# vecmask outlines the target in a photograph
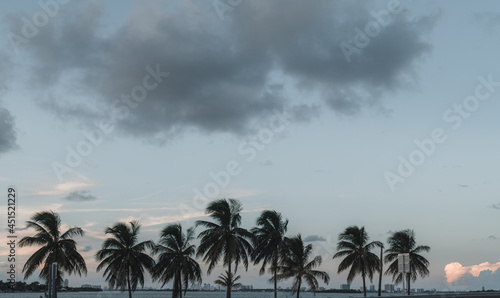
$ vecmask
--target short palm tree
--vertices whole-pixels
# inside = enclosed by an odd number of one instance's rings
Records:
[[[227,288],[236,289],[240,287],[242,283],[238,283],[236,282],[240,279],[240,275],[234,276],[235,275],[226,270],[223,274],[219,275],[218,279],[214,281],[214,283],[222,286]]]
[[[257,226],[251,230],[255,237],[254,250],[252,256],[254,260],[255,264],[262,262],[262,266],[259,272],[260,275],[264,274],[267,264],[271,265],[269,269],[273,276],[270,280],[274,282],[274,297],[277,298],[277,271],[279,262],[286,243],[286,239],[285,234],[287,230],[288,220],[284,220],[281,215],[281,214],[273,210],[264,210],[257,220]]]
[[[369,242],[369,237],[364,227],[350,226],[345,229],[345,231],[339,234],[337,246],[338,252],[332,257],[335,258],[345,257],[338,266],[338,274],[350,268],[347,279],[348,284],[351,284],[355,276],[359,274],[362,276],[363,284],[363,292],[366,297],[366,277],[367,275],[372,282],[374,273],[380,270],[380,265],[381,261],[377,255],[371,252],[373,248],[382,246],[382,243],[378,241]]]
[[[103,276],[105,276],[110,288],[117,288],[123,291],[128,288],[129,298],[132,298],[132,291],[135,291],[138,285],[144,286],[144,277],[145,269],[149,272],[153,272],[155,261],[145,251],[155,248],[154,242],[149,240],[138,243],[138,237],[140,228],[140,224],[136,221],[131,221],[129,226],[125,223],[120,222],[110,227],[106,228],[105,233],[113,236],[107,239],[103,242],[102,247],[96,254],[96,258],[100,263],[97,268],[97,272],[105,268]]]
[[[397,284],[403,281],[403,274],[398,271],[398,254],[408,253],[410,259],[409,263],[410,267],[410,272],[406,277],[408,292],[408,296],[410,293],[410,280],[414,282],[416,281],[418,275],[424,277],[429,275],[429,269],[428,271],[429,262],[426,258],[420,255],[421,252],[430,252],[430,247],[423,245],[416,245],[415,234],[413,230],[406,229],[401,231],[396,232],[389,237],[388,240],[389,247],[386,251],[386,255],[384,259],[385,262],[392,262],[389,266],[385,274],[392,275],[395,282]]]
[[[319,286],[317,278],[321,278],[324,283],[328,284],[330,279],[329,274],[323,271],[313,270],[320,266],[322,262],[321,256],[316,256],[309,262],[313,247],[312,244],[304,245],[300,233],[298,236],[287,239],[286,244],[287,242],[283,257],[278,268],[278,273],[276,277],[277,280],[283,280],[293,278],[292,295],[296,292],[298,298],[300,297],[300,292],[302,281],[305,281],[310,288],[315,293]]]
[[[182,298],[184,289],[184,296],[186,293],[188,284],[196,282],[201,283],[201,269],[196,260],[191,257],[195,254],[195,246],[190,243],[194,237],[194,228],[189,228],[184,235],[181,224],[172,224],[167,226],[162,230],[159,242],[152,251],[154,255],[159,254],[158,261],[155,266],[153,274],[153,279],[162,281],[162,287],[171,280],[173,280],[173,287],[172,298]]]
[[[41,246],[26,262],[22,271],[25,273],[24,278],[26,279],[33,274],[38,267],[42,267],[39,277],[47,281],[48,283],[50,266],[53,262],[57,262],[57,286],[61,284],[64,272],[71,274],[75,273],[80,276],[87,273],[86,263],[82,256],[78,253],[75,240],[71,239],[74,236],[84,236],[84,231],[78,227],[72,227],[63,233],[60,231],[61,221],[59,215],[51,211],[43,211],[34,214],[27,223],[27,228],[34,228],[37,232],[34,236],[22,238],[19,243],[19,247],[32,246]]]
[[[197,256],[203,256],[203,260],[209,263],[207,272],[210,274],[214,267],[222,257],[223,265],[228,267],[228,272],[232,272],[231,266],[234,261],[236,271],[239,263],[242,262],[246,269],[248,269],[248,259],[253,249],[252,245],[253,237],[252,233],[240,227],[241,221],[241,217],[240,213],[242,209],[241,203],[237,200],[233,199],[222,199],[212,202],[206,207],[206,212],[214,222],[201,220],[197,221],[195,225],[207,228],[199,234],[197,238],[201,238],[200,244],[197,251]],[[231,298],[231,288],[227,287],[226,298]]]

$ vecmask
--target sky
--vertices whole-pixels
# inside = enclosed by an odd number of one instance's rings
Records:
[[[187,227],[206,217],[204,209],[210,200],[233,197],[243,202],[242,226],[251,229],[261,211],[273,208],[289,220],[288,236],[301,234],[324,260],[320,268],[331,275],[330,287],[337,288],[346,281],[346,273],[337,274],[338,260],[333,258],[338,235],[349,225],[364,226],[372,240],[385,242],[394,231],[414,229],[417,243],[432,247],[428,254],[430,276],[416,281],[414,287],[443,290],[498,289],[500,278],[500,234],[496,225],[500,214],[499,158],[500,62],[500,4],[496,1],[205,1],[115,0],[99,1],[0,1],[0,102],[0,185],[6,198],[9,186],[17,188],[17,239],[34,234],[24,224],[36,211],[51,210],[60,214],[64,230],[75,225],[84,228],[85,236],[75,239],[89,269],[86,277],[69,276],[70,285],[91,284],[107,285],[93,257],[106,236],[104,230],[115,223],[137,220],[142,224],[140,239],[157,241],[161,228],[176,221]],[[242,284],[272,287],[253,265],[245,272],[241,268]],[[0,279],[6,280],[9,248],[0,246]],[[18,269],[35,248],[16,248]],[[204,264],[203,281],[212,283],[222,271],[221,264],[208,276]],[[7,238],[7,215],[2,211],[1,218],[3,244]],[[361,277],[355,278],[352,288],[361,286]],[[391,276],[384,276],[383,283],[391,283]],[[146,286],[158,286],[147,279]]]

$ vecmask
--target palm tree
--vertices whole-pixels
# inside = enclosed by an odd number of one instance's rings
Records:
[[[236,289],[241,286],[241,283],[235,283],[240,279],[240,275],[236,276],[233,275],[233,274],[226,270],[225,273],[226,274],[222,273],[217,280],[214,281],[214,283],[223,286],[227,288]]]
[[[297,298],[299,298],[301,286],[303,280],[307,283],[313,292],[315,293],[319,286],[317,278],[321,278],[327,285],[330,279],[329,274],[323,271],[313,270],[321,265],[322,260],[321,256],[314,257],[312,261],[308,261],[313,249],[312,244],[304,245],[300,234],[295,237],[287,239],[286,250],[284,251],[284,255],[278,267],[279,272],[276,277],[277,280],[284,280],[289,278],[293,278],[292,295],[296,292],[297,294]]]
[[[189,282],[196,282],[201,283],[201,269],[196,260],[191,257],[195,254],[195,246],[190,243],[194,238],[194,229],[190,227],[184,235],[181,224],[172,224],[167,226],[162,230],[159,242],[153,250],[153,254],[159,254],[159,259],[155,266],[153,274],[153,279],[159,279],[162,283],[162,287],[169,281],[173,279],[173,287],[172,298],[182,298],[182,291],[184,287],[184,296],[186,293]]]
[[[43,211],[34,214],[27,223],[27,228],[34,228],[37,232],[34,236],[22,238],[19,243],[19,247],[32,246],[41,246],[26,262],[22,271],[25,273],[24,278],[26,279],[33,274],[38,267],[42,267],[39,277],[48,282],[49,278],[49,270],[50,266],[53,262],[57,262],[57,288],[63,280],[63,272],[70,274],[75,273],[81,277],[82,273],[87,274],[86,262],[77,250],[75,241],[71,238],[74,236],[84,236],[84,231],[78,227],[69,228],[64,234],[60,232],[61,221],[59,215],[51,211]],[[57,298],[57,289],[55,295]]]
[[[285,245],[287,238],[284,236],[287,230],[288,220],[283,220],[281,214],[273,210],[264,210],[257,220],[258,227],[252,229],[252,233],[254,234],[255,238],[253,257],[255,264],[256,264],[262,261],[262,266],[259,272],[260,275],[264,274],[265,268],[269,263],[270,267],[270,272],[274,275],[271,279],[274,283],[274,297],[277,298],[277,277],[276,279],[278,265],[281,258],[281,253]]]
[[[131,292],[136,290],[138,284],[144,287],[144,268],[152,273],[154,266],[154,260],[145,251],[149,249],[153,249],[155,245],[154,242],[149,240],[138,243],[138,236],[140,228],[140,224],[136,221],[131,221],[129,226],[125,223],[121,222],[117,223],[111,227],[106,228],[105,233],[113,236],[107,239],[103,242],[101,250],[98,251],[95,256],[100,263],[97,268],[97,272],[104,268],[103,276],[105,276],[110,288],[118,288],[122,291],[128,288],[129,298],[133,297]]]
[[[366,283],[365,279],[367,274],[371,282],[373,279],[374,272],[379,270],[381,261],[378,256],[369,251],[376,247],[381,247],[382,243],[378,241],[369,242],[369,237],[364,227],[350,226],[345,229],[345,231],[339,234],[337,246],[338,252],[332,257],[335,258],[344,257],[338,268],[338,274],[350,268],[347,279],[348,284],[350,285],[356,275],[361,274],[363,282],[363,291],[365,297],[366,295]]]
[[[241,261],[247,270],[248,268],[248,258],[253,249],[252,245],[253,235],[248,231],[240,227],[241,221],[241,217],[240,213],[242,209],[241,203],[237,200],[233,199],[221,199],[212,202],[206,207],[206,212],[215,222],[200,220],[196,222],[196,226],[202,226],[207,229],[203,231],[197,236],[201,239],[197,252],[197,256],[203,256],[203,261],[209,262],[207,273],[210,274],[214,267],[222,257],[223,259],[223,265],[228,267],[228,272],[232,273],[231,266],[234,261],[236,270]],[[226,297],[231,298],[231,288],[227,287]]]
[[[409,254],[410,273],[405,277],[408,285],[408,296],[410,293],[410,280],[414,282],[416,281],[418,275],[424,277],[429,275],[429,270],[426,268],[430,265],[427,259],[420,255],[421,252],[430,252],[430,246],[416,245],[415,234],[413,230],[407,229],[396,232],[388,238],[389,249],[386,250],[385,262],[392,262],[389,266],[385,274],[392,275],[395,282],[397,284],[403,281],[403,274],[398,271],[398,254],[405,253]]]

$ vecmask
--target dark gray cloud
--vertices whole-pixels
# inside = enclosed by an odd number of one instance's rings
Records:
[[[17,140],[17,134],[15,128],[15,123],[14,118],[11,113],[0,105],[0,154],[13,150],[18,149]]]
[[[10,111],[3,107],[2,101],[2,97],[5,93],[9,91],[8,81],[9,77],[9,73],[11,73],[12,69],[12,63],[6,54],[0,53],[0,155],[3,153],[14,150],[19,148],[17,142],[17,134],[15,128],[15,120]]]
[[[489,12],[485,12],[475,13],[474,12],[473,17],[480,27],[487,32],[491,34],[496,32],[500,26],[500,13],[492,11]]]
[[[491,270],[482,270],[477,277],[469,273],[464,274],[461,279],[455,282],[455,284],[466,286],[466,290],[479,290],[485,287],[485,290],[494,289],[498,289],[498,285],[500,282],[500,270],[493,271]]]
[[[81,252],[88,252],[92,250],[92,246],[88,245],[89,246],[85,246],[82,250],[81,248]]]
[[[470,186],[469,185],[463,184],[458,184],[459,188],[460,187],[466,188]]]
[[[165,2],[143,1],[134,8],[132,13],[115,32],[102,33],[100,24],[106,12],[105,4],[98,2],[79,2],[65,7],[65,13],[55,18],[22,48],[32,58],[30,85],[42,87],[57,86],[45,92],[40,104],[65,120],[74,119],[87,123],[113,115],[112,103],[142,84],[148,66],[169,73],[155,90],[148,91],[146,99],[129,108],[128,116],[116,118],[116,130],[121,133],[161,142],[186,131],[248,133],[272,114],[272,110],[288,107],[295,121],[306,122],[316,118],[323,103],[340,114],[353,115],[366,108],[380,108],[384,96],[407,86],[407,78],[413,76],[413,66],[431,49],[422,37],[432,25],[436,18],[410,19],[405,12],[393,16],[393,22],[385,27],[348,63],[340,47],[340,43],[352,41],[355,36],[354,26],[362,28],[374,18],[363,1],[248,1],[221,22],[210,1],[181,1],[174,14],[168,10]],[[292,100],[274,80],[284,77],[302,93]],[[19,28],[19,24],[12,17],[11,28]],[[322,103],[310,99],[315,94],[322,98]]]
[[[495,236],[493,235],[489,235],[491,236],[488,236],[488,240],[497,240],[499,239]]]
[[[498,204],[492,204],[487,207],[494,209],[498,209],[496,210],[500,209],[500,203],[496,203]]]
[[[74,191],[67,195],[64,199],[70,201],[79,201],[77,202],[85,201],[89,201],[96,200],[96,197],[93,195],[88,191]]]
[[[325,241],[327,240],[323,237],[318,235],[310,235],[304,238],[304,242],[310,242],[321,241]]]

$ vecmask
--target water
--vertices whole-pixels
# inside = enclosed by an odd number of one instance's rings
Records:
[[[128,292],[106,291],[101,292],[58,293],[58,298],[128,298]],[[314,298],[312,297],[325,298],[329,297],[332,298],[364,297],[362,293],[349,294],[339,293],[317,293],[315,297],[312,292],[300,293],[300,298]],[[171,292],[146,291],[139,291],[132,294],[132,298],[171,298]],[[231,298],[273,298],[274,296],[272,292],[233,292]],[[186,298],[214,298],[225,297],[225,292],[201,292],[187,292]],[[44,297],[42,293],[0,293],[0,298],[39,298],[41,294]],[[297,294],[293,295],[289,292],[278,292],[278,298],[295,298]],[[367,297],[376,297],[378,293],[367,293]],[[396,296],[396,294],[383,294],[381,295],[384,297]]]

